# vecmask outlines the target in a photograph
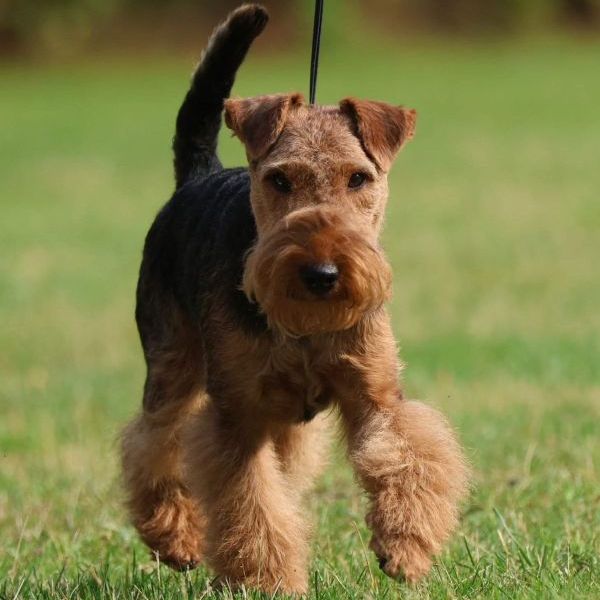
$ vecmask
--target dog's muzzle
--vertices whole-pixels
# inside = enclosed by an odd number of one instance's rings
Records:
[[[249,298],[257,301],[267,317],[270,325],[296,336],[346,329],[354,325],[364,314],[381,306],[389,296],[391,281],[390,268],[371,231],[367,229],[359,222],[331,208],[314,207],[299,210],[289,214],[278,227],[261,236],[247,257],[244,275],[244,289]]]

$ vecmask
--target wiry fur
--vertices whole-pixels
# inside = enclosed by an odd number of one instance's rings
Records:
[[[279,328],[291,336],[347,329],[358,322],[366,313],[381,307],[390,294],[391,272],[379,249],[375,239],[370,240],[371,230],[361,230],[362,223],[353,223],[351,218],[329,208],[311,207],[297,210],[283,218],[280,226],[261,237],[248,256],[244,276],[244,291],[260,304],[273,328]],[[310,263],[336,263],[342,275],[336,290],[328,296],[328,302],[314,301],[297,276],[299,268]]]
[[[150,548],[164,561],[177,568],[191,567],[204,559],[228,585],[292,592],[306,591],[309,529],[301,501],[322,467],[330,428],[324,410],[338,410],[347,436],[350,459],[371,502],[367,520],[373,532],[371,545],[386,573],[415,581],[427,572],[432,560],[457,524],[458,505],[467,488],[467,467],[453,432],[439,413],[421,403],[404,400],[399,387],[400,365],[385,303],[390,294],[391,272],[378,240],[387,200],[387,172],[396,153],[414,133],[415,111],[375,102],[347,98],[336,107],[307,107],[298,93],[225,100],[245,52],[266,21],[266,12],[256,5],[244,5],[216,30],[179,114],[174,144],[177,190],[155,220],[147,236],[138,286],[136,316],[148,369],[141,414],[123,431],[122,461],[131,519]],[[216,155],[216,138],[223,108],[227,124],[246,146],[250,169],[222,169]],[[315,293],[302,274],[307,265],[335,265],[339,274],[326,294]],[[364,175],[361,185],[349,186],[357,173]]]

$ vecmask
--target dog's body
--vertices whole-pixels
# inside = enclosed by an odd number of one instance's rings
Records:
[[[205,319],[209,319],[213,306],[225,307],[229,318],[250,334],[263,333],[267,328],[266,320],[255,303],[251,303],[240,288],[245,255],[256,238],[256,229],[249,200],[250,182],[247,169],[225,169],[199,180],[192,180],[178,191],[157,217],[148,235],[138,294],[138,320],[141,330],[146,329],[143,320],[152,286],[158,285],[167,297],[176,298],[184,312],[198,324],[200,332],[205,330]],[[148,317],[152,321],[154,307],[148,307],[150,313]],[[153,332],[154,322],[148,322],[147,328]]]
[[[413,135],[415,112],[379,103],[347,99],[337,107],[306,107],[298,94],[226,101],[245,53],[266,22],[266,12],[256,5],[247,5],[235,11],[213,36],[179,113],[174,143],[177,190],[155,221],[147,237],[138,287],[136,316],[148,368],[141,415],[123,432],[123,465],[132,519],[146,543],[166,562],[181,569],[205,559],[225,582],[268,590],[305,591],[307,582],[308,535],[300,501],[322,466],[329,427],[322,411],[329,406],[339,409],[348,441],[350,458],[372,503],[367,520],[373,532],[372,546],[386,573],[413,581],[424,575],[457,522],[457,505],[466,490],[467,471],[459,446],[440,414],[422,404],[403,400],[398,383],[400,367],[385,305],[392,277],[377,240],[387,198],[387,172],[398,149]],[[215,152],[223,105],[228,125],[246,146],[250,169],[223,169]]]

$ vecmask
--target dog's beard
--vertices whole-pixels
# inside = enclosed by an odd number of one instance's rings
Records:
[[[243,286],[247,296],[258,303],[265,314],[270,326],[292,336],[302,336],[348,329],[358,323],[366,314],[379,308],[389,297],[391,285],[391,271],[382,253],[360,230],[347,223],[347,219],[331,211],[322,209],[306,209],[286,218],[281,227],[261,238],[248,254],[245,267]],[[332,262],[339,268],[339,278],[331,292],[321,298],[310,293],[303,284],[298,273],[304,265]]]

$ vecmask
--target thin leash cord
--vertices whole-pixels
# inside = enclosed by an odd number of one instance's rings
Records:
[[[320,46],[322,24],[324,0],[316,0],[315,7],[311,61],[310,78],[310,85],[309,100],[311,105],[315,105],[317,78],[319,62]]]

